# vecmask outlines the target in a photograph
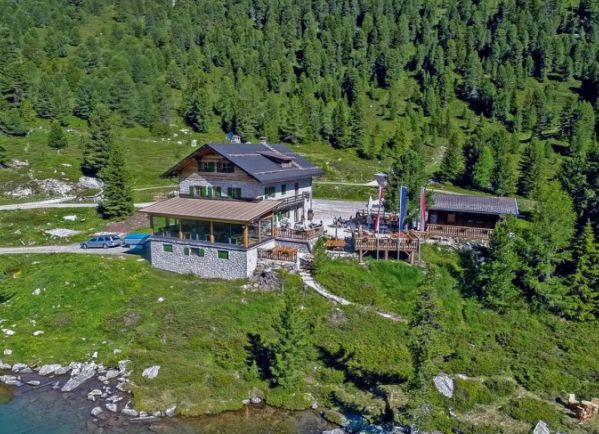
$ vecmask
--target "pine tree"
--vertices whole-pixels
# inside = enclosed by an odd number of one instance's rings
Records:
[[[495,166],[494,166],[491,178],[491,185],[493,192],[499,195],[509,195],[515,193],[515,174],[512,159],[509,153],[505,152],[499,152],[495,159]]]
[[[518,186],[518,190],[520,194],[526,197],[532,197],[544,182],[545,176],[544,162],[545,148],[543,143],[534,139],[526,149],[520,164],[520,176]]]
[[[363,148],[365,140],[364,109],[364,102],[363,97],[359,97],[354,103],[351,108],[350,115],[350,126],[349,143],[351,147],[360,149]]]
[[[462,138],[458,130],[453,130],[450,135],[447,147],[443,158],[438,176],[441,181],[457,182],[460,179],[464,171],[465,165],[463,150]]]
[[[473,167],[472,174],[472,180],[475,187],[484,190],[488,190],[491,186],[491,178],[495,164],[492,151],[490,146],[484,146],[478,158]]]
[[[292,387],[297,386],[301,378],[302,369],[306,361],[306,355],[307,337],[309,332],[307,320],[301,306],[301,299],[299,289],[295,287],[285,289],[285,304],[277,322],[273,326],[277,336],[277,340],[273,346],[273,352],[274,358],[271,370],[274,379],[277,385],[284,387]]]
[[[520,301],[521,293],[514,283],[520,263],[517,249],[518,235],[516,227],[516,221],[510,217],[497,225],[491,236],[488,256],[486,257],[481,269],[481,295],[486,304],[500,311],[504,311]]]
[[[349,144],[349,130],[346,104],[343,100],[339,101],[333,112],[332,125],[333,128],[331,140],[332,145],[337,148],[346,148]]]
[[[289,102],[289,104],[285,112],[285,118],[283,123],[280,127],[280,138],[284,141],[294,143],[301,143],[305,138],[305,131],[302,118],[302,111],[297,97],[293,97]]]
[[[54,121],[51,126],[50,132],[49,132],[47,140],[48,146],[54,149],[58,152],[63,149],[68,145],[68,141],[66,135],[63,130],[63,129],[58,122]]]
[[[385,206],[388,211],[395,212],[398,208],[398,200],[399,190],[402,185],[408,187],[408,215],[415,216],[418,212],[419,208],[418,206],[421,187],[425,186],[428,179],[422,154],[422,150],[417,145],[413,145],[412,147],[398,157],[393,164],[388,175],[388,185],[385,191]]]
[[[90,133],[90,140],[84,144],[82,165],[81,166],[83,173],[90,176],[97,176],[105,166],[109,156],[112,145],[113,137],[110,119],[110,114],[106,106],[98,104],[90,115],[88,122]]]
[[[591,223],[588,220],[578,238],[575,248],[574,257],[575,270],[569,281],[570,292],[568,298],[566,312],[568,316],[581,320],[591,320],[599,317],[599,250]]]
[[[206,132],[208,129],[208,125],[210,110],[210,105],[207,91],[202,88],[194,90],[189,97],[185,114],[185,119],[188,125],[192,127],[197,132]]]
[[[125,166],[125,161],[119,145],[112,145],[109,156],[105,166],[100,173],[100,175],[104,182],[104,198],[101,209],[105,218],[123,218],[128,216],[133,210],[133,198],[129,178]]]
[[[8,135],[19,136],[23,136],[27,134],[28,130],[18,109],[16,108],[11,108],[4,112],[0,112],[0,132]]]

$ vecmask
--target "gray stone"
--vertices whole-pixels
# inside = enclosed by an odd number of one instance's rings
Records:
[[[90,367],[82,370],[67,381],[60,391],[65,392],[70,392],[74,390],[90,379],[94,377],[95,373],[95,369]]]
[[[343,429],[339,428],[334,428],[336,429],[330,430],[322,431],[322,434],[345,434],[345,432]]]
[[[442,373],[434,377],[433,381],[436,388],[444,397],[450,398],[453,396],[454,388],[454,384],[453,379],[446,374]]]
[[[115,413],[118,411],[118,407],[117,404],[113,403],[107,403],[106,406],[107,409],[112,412]]]
[[[119,375],[119,371],[114,369],[110,369],[106,371],[105,376],[107,379],[111,379],[115,378]]]
[[[41,383],[40,381],[36,380],[30,380],[32,381],[27,381],[27,383],[25,384],[36,387],[40,385]]]
[[[13,365],[12,370],[13,373],[17,373],[28,367],[28,365],[22,363],[18,363]]]
[[[153,379],[157,377],[159,373],[160,367],[160,365],[155,365],[145,369],[144,370],[142,374],[142,377],[149,379]]]
[[[95,417],[99,416],[104,411],[101,407],[97,406],[98,407],[94,407],[91,411],[91,415]]]
[[[42,376],[46,376],[50,375],[55,374],[57,370],[61,369],[63,367],[59,364],[50,364],[46,365],[43,365],[40,369],[38,373]]]
[[[533,431],[533,434],[550,434],[550,431],[547,425],[544,421],[540,420],[536,425]]]
[[[132,417],[137,417],[139,416],[139,412],[133,409],[125,407],[121,411],[121,413],[127,416]]]
[[[17,380],[17,378],[16,376],[8,375],[2,375],[4,376],[0,376],[0,382],[5,383],[8,381],[12,381]]]
[[[33,372],[33,370],[31,368],[27,367],[19,371],[19,374],[26,374],[24,375],[32,374]]]
[[[260,404],[262,401],[262,399],[258,397],[254,396],[250,398],[250,402],[253,404]]]
[[[172,417],[176,415],[176,406],[172,406],[174,407],[167,408],[165,411],[165,415],[168,417]]]
[[[66,366],[58,369],[53,373],[56,375],[65,375],[72,369],[68,366]]]
[[[12,369],[12,365],[5,363],[1,360],[0,361],[0,370],[8,370],[8,371]]]

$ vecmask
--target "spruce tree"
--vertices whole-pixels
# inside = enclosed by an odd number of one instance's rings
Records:
[[[273,327],[277,337],[272,349],[274,358],[271,370],[275,383],[280,386],[285,387],[292,387],[297,386],[301,378],[302,373],[302,369],[306,361],[306,355],[307,337],[309,332],[306,316],[302,310],[300,293],[297,287],[285,288],[285,302],[284,307]]]
[[[106,165],[102,170],[100,174],[104,182],[104,197],[101,209],[105,218],[126,218],[133,210],[133,198],[128,174],[125,167],[125,161],[119,145],[112,145],[110,153]]]
[[[458,130],[453,130],[450,135],[447,147],[443,158],[438,176],[441,181],[455,182],[459,180],[463,173],[465,165],[463,151],[462,139]]]
[[[63,130],[63,129],[58,122],[54,121],[51,126],[48,136],[47,140],[48,146],[54,149],[58,152],[63,149],[68,145],[68,141],[66,135]]]
[[[422,155],[422,151],[419,146],[414,145],[398,157],[393,164],[388,175],[388,185],[385,191],[385,206],[388,211],[392,212],[396,212],[398,208],[398,200],[399,190],[402,185],[408,187],[408,212],[409,216],[415,216],[418,212],[419,206],[420,188],[426,185],[428,178],[425,169],[424,161]]]
[[[495,159],[495,165],[491,177],[491,184],[493,192],[499,195],[509,195],[515,193],[515,171],[514,171],[512,159],[509,153],[505,152],[500,152]]]
[[[208,95],[206,90],[202,88],[193,91],[189,97],[185,114],[185,119],[188,125],[192,127],[197,132],[205,132],[208,130],[208,126],[210,111],[210,105]]]
[[[351,108],[350,115],[350,124],[349,145],[354,148],[362,149],[364,146],[365,138],[364,111],[364,104],[363,97],[359,97],[354,103]]]
[[[495,164],[492,151],[490,146],[484,146],[473,167],[472,172],[472,180],[475,187],[484,190],[488,190],[491,185],[491,178]]]
[[[348,147],[350,138],[349,135],[349,131],[347,111],[347,104],[343,101],[339,101],[333,112],[332,125],[333,130],[331,140],[332,145],[337,148],[344,148]]]
[[[567,315],[578,320],[593,320],[599,316],[599,252],[593,228],[588,220],[577,240],[574,251],[574,258],[575,270],[569,280],[569,285],[570,291],[567,298],[566,309]]]
[[[110,113],[105,105],[98,104],[94,109],[89,118],[88,122],[90,133],[90,140],[84,144],[82,166],[81,164],[82,172],[86,175],[93,176],[97,176],[105,166],[109,156],[112,145],[113,137],[110,119]]]
[[[518,190],[521,195],[527,197],[531,197],[544,182],[545,173],[544,164],[545,147],[543,143],[537,140],[533,140],[526,149],[520,163],[520,176],[518,184]]]
[[[300,143],[304,141],[305,137],[305,130],[302,117],[302,110],[297,97],[292,97],[285,112],[284,123],[280,127],[280,138],[284,141],[294,143]]]

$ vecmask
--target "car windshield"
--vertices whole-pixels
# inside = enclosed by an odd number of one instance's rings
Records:
[[[115,235],[115,236],[110,237],[114,240],[120,240],[120,237]]]

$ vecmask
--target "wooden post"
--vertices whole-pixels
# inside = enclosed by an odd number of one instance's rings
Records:
[[[150,222],[151,234],[153,235],[155,234],[154,223],[154,216],[152,215],[150,215]]]
[[[213,243],[215,242],[214,231],[214,226],[213,221],[210,221],[210,242]]]
[[[258,241],[261,242],[262,238],[262,229],[261,220],[262,222],[261,218],[258,222]]]
[[[384,251],[385,260],[388,260],[388,257],[389,251],[387,247]]]
[[[274,212],[271,216],[271,236],[273,239],[276,235],[275,218]]]
[[[244,247],[247,248],[249,247],[249,235],[248,224],[244,225],[243,239]]]
[[[178,220],[179,224],[179,239],[182,240],[184,239],[183,231],[182,227],[182,223],[181,219]]]

